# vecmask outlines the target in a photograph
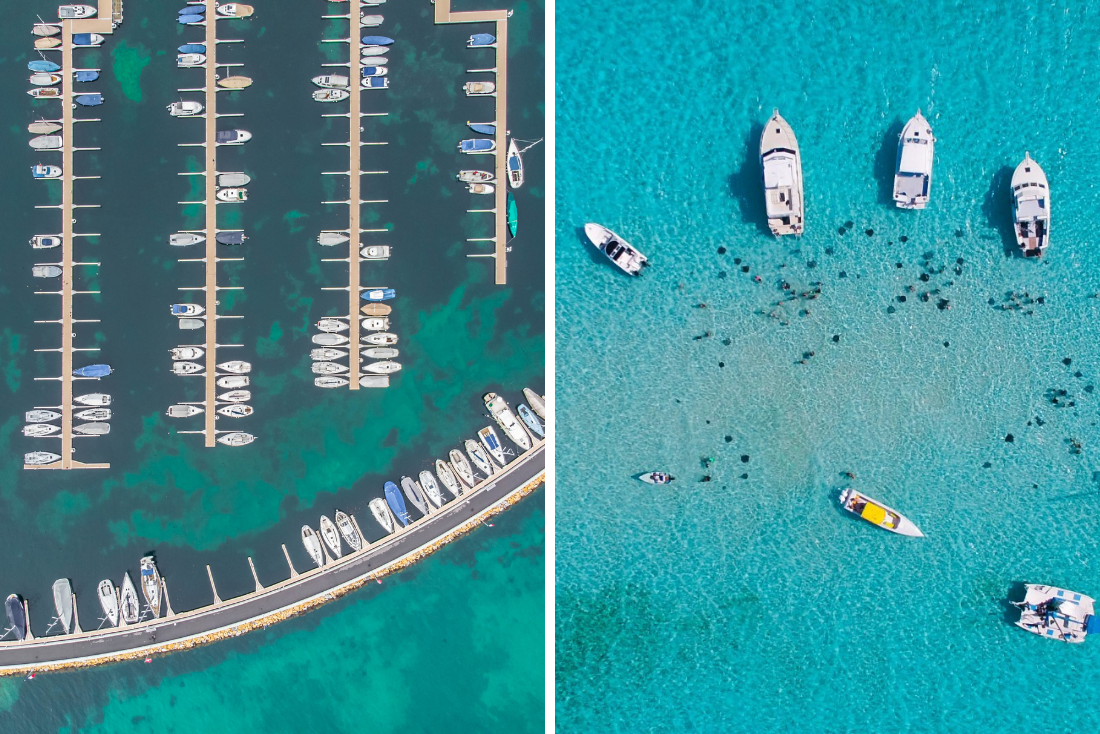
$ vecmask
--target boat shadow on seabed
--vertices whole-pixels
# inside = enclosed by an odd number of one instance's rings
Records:
[[[981,209],[988,226],[999,234],[1002,241],[1005,257],[1023,257],[1016,242],[1012,198],[1011,181],[1015,169],[1009,166],[1002,166],[993,175],[990,187],[984,198]]]
[[[760,163],[760,139],[765,126],[761,123],[753,123],[744,144],[743,162],[740,168],[729,176],[728,181],[730,195],[738,204],[742,223],[754,225],[763,235],[773,236],[768,223],[763,186],[763,175]]]
[[[1025,598],[1027,591],[1025,582],[1021,581],[1013,581],[1004,597],[999,601],[1002,608],[1002,618],[1005,623],[1012,626],[1016,626],[1016,622],[1020,619],[1020,609],[1013,605],[1012,600]]]
[[[901,119],[894,119],[883,134],[882,143],[874,158],[873,169],[873,175],[877,185],[877,197],[878,203],[888,207],[892,210],[896,208],[894,200],[894,179],[897,169],[899,139],[905,124]]]

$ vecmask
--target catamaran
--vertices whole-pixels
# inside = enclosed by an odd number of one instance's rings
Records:
[[[302,541],[305,548],[317,567],[320,568],[324,566],[322,546],[315,531],[309,525],[303,525],[301,531]]]
[[[1025,153],[1025,157],[1015,170],[1011,180],[1016,240],[1025,257],[1039,257],[1044,253],[1049,243],[1049,234],[1051,214],[1048,182],[1044,172],[1030,157],[1029,153]]]
[[[777,236],[792,234],[801,235],[804,227],[804,207],[802,170],[799,146],[790,125],[775,110],[772,117],[765,126],[760,139],[760,157],[763,175],[768,223],[773,234]]]
[[[935,138],[927,121],[919,111],[909,120],[899,137],[898,151],[893,194],[896,205],[904,209],[924,209],[929,200]]]
[[[1025,584],[1025,597],[1021,602],[1010,602],[1020,610],[1020,619],[1015,623],[1019,627],[1040,636],[1070,643],[1082,643],[1089,633],[1100,633],[1100,619],[1095,614],[1095,600],[1089,596],[1061,588],[1045,585]]]
[[[322,515],[320,519],[320,535],[337,560],[342,557],[342,549],[339,534],[334,524],[326,515]]]

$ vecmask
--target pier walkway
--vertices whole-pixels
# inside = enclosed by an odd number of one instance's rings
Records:
[[[35,378],[39,380],[59,379],[61,387],[60,459],[51,463],[38,465],[24,464],[23,469],[86,469],[109,468],[108,463],[84,463],[73,458],[73,384],[78,378],[73,375],[73,351],[99,351],[95,348],[78,348],[73,345],[75,323],[93,323],[97,320],[78,320],[74,318],[73,295],[95,294],[99,291],[74,291],[73,267],[77,265],[100,265],[74,261],[74,237],[94,235],[74,233],[75,209],[82,208],[75,203],[74,190],[75,173],[74,166],[74,123],[84,121],[74,117],[74,98],[77,94],[74,88],[73,35],[77,33],[112,34],[114,7],[112,0],[98,0],[97,18],[77,20],[61,20],[60,46],[53,49],[61,52],[62,95],[60,99],[62,114],[59,121],[62,126],[62,202],[60,206],[62,224],[61,262],[57,264],[62,268],[61,291],[41,292],[61,295],[61,315],[59,320],[45,322],[60,324],[60,348],[41,351],[59,351],[61,355],[61,372],[59,378]]]
[[[508,18],[512,12],[505,10],[497,10],[466,12],[450,12],[451,0],[435,0],[435,24],[493,22],[496,28],[495,35],[497,44],[495,69],[496,81],[495,111],[496,133],[495,167],[494,216],[495,220],[494,239],[495,284],[502,285],[507,283],[507,247],[508,241],[507,212],[507,196],[509,185],[506,167],[508,142],[507,109]]]
[[[545,442],[536,440],[531,449],[521,454],[500,472],[428,516],[415,521],[406,528],[332,562],[303,574],[290,567],[290,578],[264,588],[257,577],[257,591],[229,600],[219,600],[214,589],[215,602],[209,606],[118,628],[0,643],[0,675],[13,675],[101,664],[183,649],[264,627],[321,605],[386,574],[408,566],[475,527],[485,518],[500,512],[545,481]]]

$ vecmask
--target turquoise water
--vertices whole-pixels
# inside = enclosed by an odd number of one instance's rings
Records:
[[[1079,3],[955,5],[852,4],[821,0],[736,6],[678,1],[652,6],[558,4],[557,416],[564,441],[557,446],[557,723],[561,731],[899,731],[926,732],[1097,729],[1100,717],[1087,692],[1100,685],[1100,646],[1055,644],[1015,629],[1003,600],[1027,580],[1098,594],[1098,409],[1100,260],[1094,237],[1100,133],[1094,125],[1098,8]],[[779,241],[766,232],[757,157],[759,129],[776,106],[791,124],[803,149],[807,235]],[[1026,150],[1046,169],[1052,188],[1052,245],[1042,262],[1026,261],[1014,253],[1006,182]],[[898,132],[919,106],[938,136],[931,206],[921,213],[896,211],[889,200]],[[847,483],[897,508],[924,529],[924,541],[890,536],[838,510],[835,495]],[[601,221],[649,254],[654,265],[640,281],[621,276],[587,247],[579,230],[586,221]],[[669,488],[651,488],[631,476],[660,467],[679,477]],[[783,281],[797,294],[820,288],[820,297],[784,303]],[[658,73],[655,56],[673,60],[671,73]]]
[[[102,347],[98,357],[117,371],[98,386],[114,395],[111,435],[77,443],[78,460],[111,463],[108,471],[23,471],[22,454],[45,444],[20,435],[24,410],[57,403],[57,385],[32,378],[57,374],[56,342],[56,327],[31,323],[58,316],[51,296],[34,296],[30,266],[54,258],[25,244],[32,234],[57,231],[58,213],[33,206],[60,201],[56,182],[31,181],[27,166],[52,160],[27,148],[26,125],[39,115],[56,116],[59,103],[27,97],[33,20],[56,16],[56,3],[34,2],[0,29],[0,135],[0,184],[6,236],[0,272],[0,597],[17,591],[29,601],[32,630],[41,635],[52,617],[50,586],[59,576],[72,579],[84,628],[98,625],[97,581],[135,573],[140,556],[154,551],[178,611],[211,603],[204,565],[210,564],[222,599],[254,590],[248,556],[265,585],[287,577],[284,542],[298,570],[309,566],[298,528],[338,509],[353,513],[371,540],[383,535],[366,506],[386,480],[417,473],[486,423],[481,395],[491,389],[516,404],[525,385],[544,393],[543,146],[525,155],[529,182],[515,194],[524,225],[509,254],[509,284],[496,287],[488,260],[465,258],[491,225],[485,215],[465,214],[471,199],[452,178],[468,162],[454,148],[488,104],[461,95],[466,69],[483,67],[487,52],[464,48],[472,26],[435,26],[430,2],[387,3],[380,32],[398,40],[389,62],[392,89],[363,103],[363,111],[389,111],[389,117],[364,118],[364,139],[390,143],[364,150],[364,170],[390,170],[388,176],[364,176],[364,199],[390,199],[385,205],[363,205],[364,220],[391,228],[392,260],[366,268],[362,281],[396,288],[393,319],[405,367],[388,391],[315,389],[308,356],[313,322],[346,306],[346,293],[321,289],[346,283],[346,265],[319,262],[318,230],[346,226],[347,207],[319,203],[344,197],[346,183],[320,172],[347,169],[347,148],[319,145],[344,139],[346,119],[320,117],[339,110],[310,102],[311,80],[340,49],[319,39],[347,36],[347,21],[321,19],[336,3],[258,3],[250,20],[219,21],[219,37],[246,41],[219,47],[220,62],[243,62],[252,87],[219,97],[219,111],[245,113],[221,122],[254,133],[246,146],[219,149],[219,168],[248,172],[250,199],[221,220],[236,218],[249,234],[240,263],[225,263],[218,283],[246,288],[223,293],[224,312],[245,317],[219,324],[219,341],[244,344],[235,357],[251,361],[254,415],[239,422],[258,439],[247,447],[205,449],[200,436],[176,434],[197,424],[163,416],[168,404],[199,397],[200,382],[171,376],[168,349],[183,342],[167,309],[200,274],[165,242],[197,209],[175,203],[194,199],[193,181],[175,174],[197,167],[196,148],[176,147],[202,135],[198,121],[171,119],[164,108],[198,83],[199,72],[175,68],[176,47],[202,33],[176,24],[175,7],[152,0],[126,0],[124,22],[99,50],[80,51],[79,65],[102,69],[103,107],[77,113],[103,121],[77,126],[77,144],[103,150],[77,153],[77,174],[103,177],[76,183],[77,202],[103,205],[78,211],[78,231],[103,233],[77,246],[77,258],[102,262],[79,282],[103,294],[77,301],[77,317],[101,322],[77,326],[78,345]],[[40,731],[110,719],[109,731],[145,713],[167,681],[183,674],[193,709],[256,719],[273,709],[261,690],[223,697],[226,673],[256,677],[266,670],[291,670],[317,649],[317,682],[348,641],[376,634],[380,619],[423,620],[419,635],[406,620],[391,640],[362,643],[360,668],[385,681],[384,652],[392,657],[397,689],[419,679],[443,705],[409,711],[396,692],[393,707],[368,719],[374,727],[438,728],[437,716],[461,730],[457,699],[440,698],[436,662],[454,655],[478,673],[451,692],[524,690],[487,695],[479,712],[490,729],[516,730],[512,717],[541,719],[543,573],[536,563],[511,563],[512,576],[493,573],[505,557],[467,538],[454,546],[462,573],[444,574],[411,595],[400,592],[403,576],[296,622],[149,665],[138,662],[2,685],[0,708],[19,697],[0,718],[0,731]],[[531,141],[543,136],[543,7],[531,2],[516,4],[510,49],[512,133]],[[377,690],[340,680],[331,700],[290,680],[273,690],[282,705],[319,721],[335,721],[334,701],[354,702],[357,711],[378,701]],[[497,523],[521,549],[533,559],[541,542],[541,519],[531,525]],[[494,617],[495,595],[523,612],[523,622],[502,633]],[[221,663],[246,652],[248,665],[224,668]],[[491,580],[480,592],[464,581],[474,575]],[[45,684],[52,694],[26,695],[26,686]],[[183,723],[163,711],[157,723]]]

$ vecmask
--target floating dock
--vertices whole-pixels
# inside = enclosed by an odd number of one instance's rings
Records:
[[[95,469],[110,468],[107,463],[84,463],[73,459],[73,382],[78,378],[73,375],[73,351],[99,351],[94,348],[78,348],[73,345],[75,323],[95,323],[99,320],[78,320],[73,317],[73,294],[95,294],[99,291],[75,291],[73,287],[73,267],[77,265],[99,265],[74,261],[74,237],[95,235],[74,233],[75,210],[82,206],[75,204],[74,191],[74,122],[89,121],[74,118],[74,73],[72,36],[76,33],[112,34],[114,29],[113,16],[121,22],[121,0],[99,0],[96,18],[76,20],[59,20],[61,45],[52,50],[61,51],[62,98],[61,134],[63,141],[62,184],[62,202],[60,206],[62,221],[61,291],[40,292],[61,295],[61,320],[46,323],[60,323],[61,348],[41,351],[61,351],[61,378],[35,378],[39,380],[59,379],[61,383],[61,424],[59,460],[49,464],[36,465],[24,464],[24,469]]]
[[[185,612],[173,612],[169,603],[167,616],[121,627],[0,643],[0,677],[89,666],[181,650],[259,629],[312,609],[390,573],[409,566],[481,524],[484,519],[502,511],[542,484],[545,478],[545,441],[535,441],[532,447],[502,469],[431,514],[373,543],[364,542],[364,547],[302,574],[294,570],[287,556],[289,577],[266,587],[256,578],[256,591],[233,599],[220,600],[209,568],[214,602],[208,606]]]
[[[508,19],[512,11],[502,10],[451,12],[451,0],[435,0],[435,24],[494,22],[496,29],[495,67],[496,83],[495,110],[496,131],[495,167],[494,215],[495,219],[494,239],[495,284],[502,285],[507,283],[507,247],[509,234],[507,224],[507,198],[509,183],[506,169],[508,140],[507,107]]]

